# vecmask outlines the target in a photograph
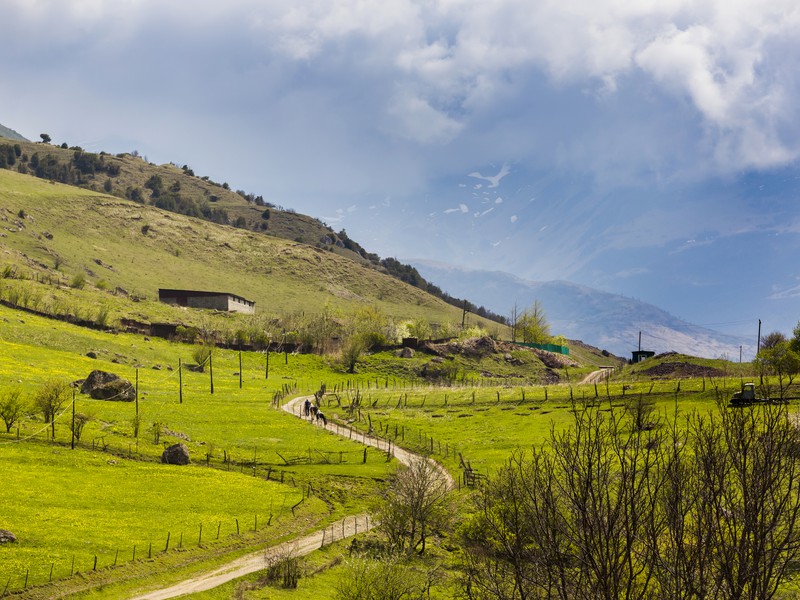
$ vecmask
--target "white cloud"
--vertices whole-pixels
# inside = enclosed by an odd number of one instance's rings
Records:
[[[473,172],[468,174],[469,178],[470,177],[486,180],[489,183],[488,188],[495,188],[499,186],[501,180],[510,173],[510,169],[507,164],[503,164],[503,165],[498,173],[494,175],[488,176],[483,175],[479,172]]]
[[[397,136],[424,144],[439,144],[443,145],[453,140],[462,128],[463,124],[450,117],[443,111],[436,109],[425,99],[415,95],[401,91],[393,100],[386,110],[392,121],[390,131]]]
[[[453,208],[447,209],[442,212],[445,214],[458,213],[465,214],[469,213],[469,209],[467,205],[461,203],[457,208]]]

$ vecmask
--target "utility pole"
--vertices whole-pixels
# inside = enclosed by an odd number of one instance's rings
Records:
[[[183,400],[182,377],[182,360],[180,357],[179,360],[178,370],[179,376],[179,402],[181,405]]]
[[[75,388],[73,386],[72,393],[72,428],[71,449],[75,449],[75,396],[76,396],[75,392]]]
[[[759,352],[760,354],[761,334],[761,330],[762,322],[760,318],[758,321],[758,336],[757,347],[757,351],[756,355],[758,355]]]
[[[465,323],[466,315],[468,311],[467,306],[468,306],[468,302],[465,298],[463,306],[462,318],[461,329],[463,330],[465,326]]]
[[[757,348],[756,359],[760,353],[761,335],[761,330],[762,322],[760,318],[758,321],[758,335]],[[760,369],[760,385],[764,386],[763,385],[763,368]]]

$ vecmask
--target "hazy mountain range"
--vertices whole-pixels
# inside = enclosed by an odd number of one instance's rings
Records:
[[[424,260],[410,260],[422,276],[456,296],[464,297],[501,315],[509,315],[514,305],[521,311],[538,299],[544,308],[553,334],[563,335],[569,339],[577,339],[629,359],[632,351],[638,349],[640,331],[643,350],[651,350],[658,353],[673,351],[699,356],[714,358],[725,356],[731,360],[738,360],[741,352],[745,360],[752,358],[757,344],[757,329],[752,338],[728,335],[686,322],[651,304],[619,295],[564,281],[533,282],[522,279],[510,274],[498,271],[469,270]]]

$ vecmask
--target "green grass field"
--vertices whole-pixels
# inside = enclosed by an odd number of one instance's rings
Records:
[[[66,577],[73,571],[88,571],[95,568],[94,556],[99,568],[132,560],[136,552],[140,559],[165,550],[169,534],[172,547],[195,546],[203,542],[201,528],[207,544],[236,533],[238,519],[242,531],[253,531],[259,520],[263,529],[272,516],[272,526],[293,518],[291,508],[303,500],[303,489],[199,466],[185,468],[113,457],[106,453],[34,443],[6,444],[0,447],[0,469],[9,476],[0,491],[0,503],[3,507],[3,526],[15,532],[19,543],[0,547],[0,573],[13,581],[12,589],[22,586],[27,571],[29,586],[49,580],[51,567],[55,579]],[[326,507],[322,501],[312,497],[300,512],[310,515],[324,514]]]
[[[323,377],[333,383],[346,375],[331,371],[324,360],[314,356],[273,354],[268,380],[265,376],[265,355],[243,353],[242,388],[239,384],[239,353],[219,350],[214,356],[214,394],[210,393],[210,373],[177,372],[178,359],[191,364],[192,346],[126,334],[111,335],[0,307],[0,394],[18,389],[29,404],[26,414],[10,433],[0,433],[1,472],[11,474],[0,495],[0,505],[5,506],[0,527],[14,531],[21,542],[0,548],[0,580],[11,589],[22,587],[27,572],[29,586],[49,580],[52,565],[54,580],[70,574],[73,554],[78,572],[92,568],[95,554],[101,567],[107,567],[117,555],[130,561],[135,544],[141,557],[152,544],[162,550],[169,532],[175,548],[183,534],[196,545],[201,522],[210,540],[219,526],[223,537],[233,532],[238,518],[243,532],[252,528],[256,518],[263,526],[273,514],[275,521],[287,518],[291,507],[312,490],[311,500],[301,507],[315,520],[363,509],[379,482],[393,465],[382,452],[370,451],[365,455],[361,445],[330,434],[273,406],[273,395],[288,386],[295,394],[314,391]],[[134,383],[138,369],[140,431],[137,439],[132,428],[137,403],[94,400],[76,393],[75,410],[91,416],[76,450],[70,450],[71,397],[67,398],[55,426],[55,440],[50,440],[49,428],[29,403],[42,381],[53,378],[69,381],[85,378],[94,368],[112,371]],[[165,445],[181,441],[188,446],[194,465],[183,469],[157,463]],[[102,357],[94,360],[84,355],[91,348]],[[180,399],[179,381],[183,379],[183,403]]]
[[[480,474],[489,474],[502,464],[514,450],[540,444],[550,435],[551,430],[567,427],[573,421],[572,406],[584,402],[597,403],[604,410],[625,410],[626,405],[640,398],[652,406],[656,414],[666,417],[695,410],[704,411],[716,410],[716,396],[727,398],[740,387],[740,378],[727,378],[713,381],[693,380],[627,383],[620,381],[597,385],[570,385],[460,389],[433,388],[412,390],[402,393],[374,390],[365,395],[356,427],[367,431],[371,425],[376,433],[399,444],[429,453],[457,475],[462,459]]]
[[[714,378],[651,381],[638,369],[625,368],[597,386],[576,383],[593,365],[570,369],[570,383],[547,386],[521,385],[514,372],[491,356],[469,361],[457,357],[458,375],[448,387],[434,386],[413,375],[430,358],[420,353],[411,359],[400,359],[388,351],[364,357],[356,374],[348,374],[332,357],[270,353],[268,378],[265,353],[215,349],[213,356],[213,395],[209,369],[199,373],[185,367],[194,363],[194,346],[131,334],[102,332],[0,306],[0,394],[17,389],[29,401],[44,381],[53,378],[70,382],[85,378],[94,369],[108,370],[138,384],[139,433],[134,432],[137,403],[101,401],[75,394],[75,411],[91,416],[76,450],[69,450],[72,398],[67,398],[50,440],[50,429],[32,407],[11,433],[0,432],[0,469],[12,474],[0,494],[0,504],[5,508],[0,528],[14,530],[21,542],[0,548],[0,586],[33,588],[25,597],[47,597],[50,576],[57,582],[75,572],[86,574],[97,566],[103,583],[119,578],[168,580],[190,571],[174,570],[170,565],[222,560],[221,554],[299,533],[327,520],[368,508],[393,465],[384,452],[372,449],[365,454],[361,444],[328,433],[280,410],[279,403],[294,395],[311,394],[324,383],[328,391],[323,401],[327,415],[433,456],[458,475],[462,458],[481,474],[490,474],[516,449],[542,443],[552,429],[570,424],[572,402],[598,402],[623,411],[625,402],[641,396],[662,412],[714,409],[717,395],[725,397],[738,388],[746,374],[730,367]],[[268,588],[247,592],[247,598],[331,598],[333,585],[344,569],[332,549],[310,559],[311,569],[295,593]],[[189,447],[193,464],[182,469],[158,463],[165,445],[181,441]],[[239,584],[231,584],[200,597],[225,597]],[[451,577],[431,597],[450,597]],[[78,303],[88,302],[80,290],[64,290]],[[294,518],[289,508],[305,497]],[[489,368],[497,369],[495,378],[481,376]],[[103,597],[96,592],[81,592],[81,597]],[[119,589],[132,590],[137,584],[130,581]],[[358,401],[360,408],[351,412],[346,409]],[[62,585],[79,582],[74,576]]]

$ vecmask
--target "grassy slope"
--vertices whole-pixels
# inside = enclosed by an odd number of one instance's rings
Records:
[[[365,305],[376,306],[390,316],[409,319],[422,316],[432,322],[460,322],[461,311],[419,290],[334,253],[301,244],[225,226],[221,226],[77,188],[53,184],[4,170],[0,171],[0,224],[3,228],[0,248],[4,249],[3,263],[15,263],[29,270],[68,281],[83,272],[91,283],[122,289],[145,299],[156,300],[158,287],[229,291],[256,302],[257,311],[263,315],[319,311],[325,306],[334,311],[352,311]],[[470,316],[470,321],[484,323],[494,331],[503,330],[501,326]],[[93,299],[97,302],[117,303],[107,294]],[[127,311],[153,313],[128,306]],[[19,218],[20,209],[25,212],[25,218]]]
[[[250,203],[241,195],[206,177],[192,176],[174,164],[154,165],[143,158],[127,154],[113,155],[103,154],[106,163],[119,167],[119,174],[111,178],[105,172],[86,176],[85,188],[101,192],[108,179],[111,183],[111,195],[125,198],[127,189],[139,189],[146,201],[150,201],[150,191],[143,186],[154,175],[161,177],[165,189],[169,189],[177,182],[180,186],[180,195],[199,205],[204,204],[227,211],[231,223],[239,217],[244,217],[248,229],[257,230],[273,236],[312,245],[328,245],[336,253],[360,262],[366,262],[359,255],[339,245],[331,244],[331,238],[335,241],[337,237],[327,226],[317,219],[288,210],[269,209],[269,219],[262,218],[266,207]],[[13,140],[29,158],[37,152],[41,159],[51,155],[61,163],[68,163],[74,155],[74,150],[64,149],[56,145],[46,145],[41,143]],[[0,143],[12,141],[0,139]]]
[[[47,429],[32,408],[12,434],[0,433],[0,471],[11,474],[0,492],[1,527],[15,531],[21,542],[0,548],[0,579],[15,589],[22,587],[26,570],[30,569],[30,585],[42,585],[53,563],[56,580],[69,573],[71,555],[76,555],[76,569],[86,571],[97,554],[102,568],[110,565],[117,549],[127,562],[136,543],[141,558],[151,540],[156,548],[163,548],[166,532],[173,532],[173,548],[183,532],[187,535],[186,545],[195,547],[200,523],[211,538],[221,522],[223,539],[234,531],[235,519],[241,520],[243,530],[251,528],[255,514],[263,525],[274,514],[273,528],[288,517],[288,508],[297,502],[310,483],[317,492],[304,506],[305,517],[292,522],[297,531],[329,515],[361,510],[391,466],[380,452],[371,452],[363,465],[363,451],[359,444],[330,435],[271,406],[272,394],[288,383],[306,392],[324,380],[336,386],[346,375],[331,371],[319,356],[273,356],[269,379],[264,378],[264,355],[243,354],[243,385],[239,388],[237,352],[218,351],[215,356],[215,394],[210,395],[208,374],[183,372],[184,399],[179,404],[177,371],[166,370],[180,359],[190,363],[191,346],[126,334],[107,334],[0,307],[0,394],[19,389],[28,403],[43,380],[53,378],[71,381],[82,378],[95,368],[111,371],[135,382],[135,366],[110,362],[117,358],[139,365],[141,431],[138,440],[133,433],[134,404],[98,401],[77,394],[76,411],[93,416],[76,451],[69,450],[69,403],[56,424],[56,445],[47,441]],[[168,467],[157,464],[164,445],[180,441],[187,443],[195,466],[185,468]],[[249,463],[255,456],[261,477],[252,478]],[[97,348],[101,357],[95,360],[84,356],[85,348]],[[313,460],[287,467],[281,457]],[[268,468],[275,471],[272,482],[263,481]],[[285,486],[276,482],[277,472],[287,477]],[[152,424],[159,423],[161,434],[156,440]],[[209,453],[214,470],[205,466],[205,455]],[[268,530],[254,541],[270,539]],[[223,455],[234,462],[223,466]],[[148,368],[163,364],[164,370]]]

